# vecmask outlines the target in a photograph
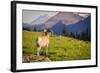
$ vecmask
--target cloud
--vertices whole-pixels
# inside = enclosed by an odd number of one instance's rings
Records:
[[[89,16],[89,13],[79,13],[79,16],[85,17]]]
[[[83,17],[87,17],[91,14],[90,13],[86,13],[78,12],[74,12],[72,13]]]
[[[23,10],[22,18],[24,23],[30,23],[35,20],[41,16],[46,15],[50,16],[48,17],[50,18],[58,13],[59,12],[53,11],[45,11],[33,10]]]

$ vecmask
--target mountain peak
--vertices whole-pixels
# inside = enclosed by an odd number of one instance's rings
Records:
[[[75,14],[72,12],[60,12],[54,16],[45,23],[45,24],[49,24],[51,21],[52,24],[51,25],[55,23],[60,20],[63,20],[61,21],[65,24],[70,24],[75,23],[83,19],[84,18],[80,16]]]

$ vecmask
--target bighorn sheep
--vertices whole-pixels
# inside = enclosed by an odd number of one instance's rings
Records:
[[[46,56],[48,54],[48,50],[49,40],[49,34],[46,29],[45,29],[43,33],[43,36],[39,36],[37,39],[37,48],[38,46],[37,51],[37,56],[41,55],[39,54],[41,49],[42,49],[42,48],[46,50]]]

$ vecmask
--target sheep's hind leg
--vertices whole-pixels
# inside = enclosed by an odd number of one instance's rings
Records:
[[[46,56],[48,56],[48,48],[46,48]]]
[[[46,56],[48,56],[48,44],[45,49],[46,51]]]
[[[37,49],[37,56],[41,55],[40,54],[39,55],[41,47],[40,47],[38,48]]]

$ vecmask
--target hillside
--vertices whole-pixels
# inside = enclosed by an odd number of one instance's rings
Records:
[[[48,50],[48,58],[52,61],[61,61],[76,60],[86,60],[91,58],[91,47],[90,42],[86,41],[84,41],[68,37],[60,36],[61,37],[57,36],[52,36],[54,37],[50,37],[50,42]],[[35,32],[23,31],[23,58],[26,54],[27,56],[30,55],[36,55],[36,47],[37,49],[36,44],[36,38],[41,35],[41,32]],[[45,56],[45,50],[41,50],[41,56]]]

